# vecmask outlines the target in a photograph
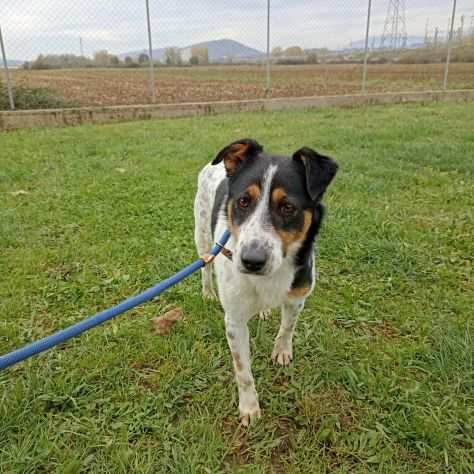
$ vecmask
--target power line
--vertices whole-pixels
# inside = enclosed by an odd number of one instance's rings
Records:
[[[428,17],[426,20],[425,28],[425,32],[424,41],[425,46],[429,44],[430,40],[430,32],[429,28],[430,26],[429,21],[430,21]]]
[[[407,47],[406,11],[406,4],[405,0],[389,0],[382,38],[381,41],[381,48],[396,49]]]

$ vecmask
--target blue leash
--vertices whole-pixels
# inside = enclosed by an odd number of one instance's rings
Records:
[[[0,369],[5,369],[17,363],[66,341],[127,311],[159,295],[172,286],[178,283],[199,269],[205,266],[210,260],[200,258],[170,277],[164,280],[156,285],[133,297],[127,299],[113,307],[99,313],[69,327],[53,334],[0,357]],[[227,229],[223,234],[220,239],[209,252],[210,258],[217,256],[221,251],[231,235]]]

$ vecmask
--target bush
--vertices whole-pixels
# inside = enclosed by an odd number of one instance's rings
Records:
[[[54,96],[48,89],[40,88],[15,87],[13,91],[15,106],[17,110],[36,109],[65,108],[78,106],[79,104],[74,102],[65,100]],[[0,110],[10,110],[8,95],[6,87],[0,84]]]

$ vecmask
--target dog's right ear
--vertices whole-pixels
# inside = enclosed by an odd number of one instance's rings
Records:
[[[244,161],[249,158],[257,155],[263,151],[263,147],[259,143],[252,139],[241,139],[230,144],[220,151],[212,162],[212,166],[224,161],[227,176],[233,176]]]

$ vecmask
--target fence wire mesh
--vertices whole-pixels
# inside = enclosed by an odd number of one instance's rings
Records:
[[[0,8],[0,26],[3,33],[5,56],[0,97],[0,109],[10,108],[5,64],[10,71],[13,97],[17,108],[120,105],[224,100],[349,94],[362,92],[381,92],[441,89],[444,84],[449,43],[451,60],[447,85],[451,89],[474,88],[474,6],[471,0],[372,0],[366,56],[365,45],[369,1],[325,0],[316,3],[308,0],[197,0],[192,2],[180,0],[113,0],[70,2],[59,0],[19,2],[15,0],[4,0]],[[454,2],[456,6],[451,43],[449,39]],[[149,19],[152,61],[150,55],[147,19]],[[365,89],[363,83],[365,57],[367,62]],[[268,38],[270,54],[267,58]]]

